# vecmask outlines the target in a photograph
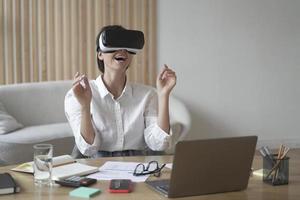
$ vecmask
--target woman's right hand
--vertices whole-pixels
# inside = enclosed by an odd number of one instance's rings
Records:
[[[88,79],[85,75],[81,75],[77,72],[74,77],[73,87],[72,88],[75,95],[77,99],[83,108],[88,108],[90,105],[92,97],[92,92],[89,83]]]

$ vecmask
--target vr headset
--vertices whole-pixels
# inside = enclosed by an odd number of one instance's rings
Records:
[[[126,50],[131,54],[135,54],[144,47],[144,36],[143,32],[135,30],[106,30],[101,33],[98,43],[97,51],[101,51],[105,53],[111,53],[121,49],[125,49]]]

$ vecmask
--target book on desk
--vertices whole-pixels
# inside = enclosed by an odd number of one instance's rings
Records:
[[[76,162],[75,158],[74,160],[70,155],[63,155],[61,156],[53,157],[52,180],[58,180],[66,178],[72,176],[80,176],[90,174],[98,171],[98,167],[96,167]],[[33,166],[34,162],[26,162],[10,170],[14,171],[28,173],[32,174],[34,173]]]
[[[20,187],[19,186],[15,181],[13,177],[8,173],[3,173],[1,174],[0,175],[0,194],[6,194],[15,193],[20,191]]]

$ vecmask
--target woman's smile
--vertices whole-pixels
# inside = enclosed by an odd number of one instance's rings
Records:
[[[120,50],[114,53],[116,54],[113,54],[113,57],[112,57],[114,61],[118,64],[121,64],[122,66],[124,65],[128,65],[130,62],[130,56],[126,50]]]
[[[119,63],[121,63],[125,62],[128,58],[126,55],[122,54],[117,54],[114,56],[114,60]]]

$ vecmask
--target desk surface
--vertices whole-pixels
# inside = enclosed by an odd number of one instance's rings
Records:
[[[195,199],[199,200],[203,199],[208,200],[210,199],[215,200],[227,200],[225,199],[236,200],[246,199],[249,200],[276,200],[291,199],[300,200],[300,149],[294,149],[289,152],[290,162],[290,176],[289,185],[279,186],[273,186],[263,183],[260,177],[255,177],[257,176],[250,177],[248,189],[243,191],[197,196],[185,198],[175,198],[178,199]],[[0,196],[1,198],[5,197],[6,200],[15,199],[47,199],[51,200],[70,199],[79,199],[70,197],[68,194],[73,188],[55,186],[51,188],[43,187],[36,187],[33,182],[33,176],[29,174],[21,173],[10,171],[13,166],[0,167],[0,173],[7,172],[11,173],[15,178],[21,187],[21,192],[17,194],[4,195]],[[108,181],[99,181],[91,187],[101,188],[102,193],[92,198],[93,199],[114,199],[118,200],[127,199],[167,199],[149,188],[145,183],[137,183],[134,188],[134,192],[127,194],[112,194],[108,192]],[[147,162],[151,160],[156,160],[162,163],[172,162],[172,156],[148,156],[146,157],[128,157],[106,158],[102,158],[94,160],[78,160],[81,162],[95,166],[99,166],[103,164],[107,161],[126,161]],[[253,164],[254,170],[262,167],[262,160],[260,156],[256,154]],[[163,178],[170,176],[170,170],[164,168]]]

